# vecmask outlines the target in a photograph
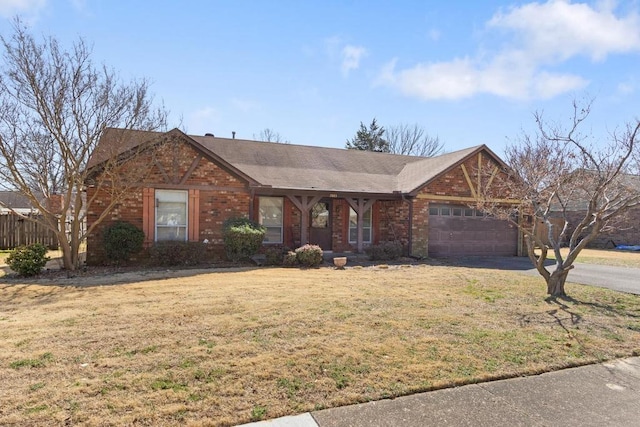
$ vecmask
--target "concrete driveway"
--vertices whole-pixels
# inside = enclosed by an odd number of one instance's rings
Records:
[[[569,282],[607,288],[618,291],[640,295],[640,268],[622,267],[580,263],[575,263],[575,268],[570,271],[567,280]],[[450,261],[457,265],[475,268],[488,268],[515,271],[529,275],[541,277],[527,257],[468,257]],[[547,262],[547,269],[554,269],[553,262]]]

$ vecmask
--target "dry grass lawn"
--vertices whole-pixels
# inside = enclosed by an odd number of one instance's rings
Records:
[[[5,265],[5,261],[8,256],[10,252],[11,251],[5,250],[0,250],[0,266]]]
[[[640,268],[640,251],[636,252],[632,251],[606,250],[590,249],[584,249],[579,255],[576,261],[580,263],[585,263],[607,265],[627,267],[633,267]],[[561,252],[565,257],[568,252],[568,248],[563,248]],[[550,252],[551,256],[554,258],[552,253]]]
[[[0,283],[0,425],[125,425],[229,425],[479,381],[534,373],[640,353],[640,297],[586,286],[568,285],[571,301],[546,302],[542,279],[494,270],[422,265],[404,267],[299,270],[275,268],[185,272],[183,277],[108,286],[70,286]]]

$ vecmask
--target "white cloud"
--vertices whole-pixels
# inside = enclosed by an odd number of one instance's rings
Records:
[[[619,83],[617,87],[617,94],[620,95],[625,96],[633,94],[636,90],[638,90],[639,85],[634,81],[632,80],[627,80],[629,81]]]
[[[340,63],[340,69],[344,77],[347,77],[351,71],[359,68],[361,60],[369,54],[366,48],[362,46],[358,46],[345,43],[340,37],[334,36],[324,40],[324,43],[327,55],[333,64]]]
[[[610,2],[602,3],[596,8],[583,3],[572,3],[566,0],[550,0],[543,4],[531,3],[518,7],[511,8],[507,13],[499,12],[486,24],[491,28],[510,30],[528,51],[542,60],[564,60],[581,54],[595,60],[603,60],[608,54],[640,51],[640,19],[638,13],[631,13],[622,17],[615,16],[614,4]]]
[[[342,64],[341,69],[344,76],[348,76],[349,72],[359,68],[361,59],[367,55],[367,50],[363,47],[359,46],[347,45],[342,48]]]
[[[0,15],[6,17],[11,17],[17,14],[37,14],[40,10],[44,8],[47,2],[46,0],[0,0]]]
[[[615,4],[610,1],[602,2],[596,7],[564,0],[550,0],[545,3],[531,3],[497,12],[487,24],[489,30],[503,32],[505,46],[493,52],[479,51],[475,57],[456,58],[446,62],[419,63],[409,68],[396,71],[396,60],[390,62],[381,71],[378,82],[397,88],[404,94],[426,100],[467,98],[480,94],[485,94],[514,99],[547,99],[565,93],[582,89],[590,83],[587,79],[579,75],[563,72],[554,71],[554,67],[577,56],[587,57],[593,61],[601,61],[611,54],[635,53],[640,51],[640,19],[638,13],[632,12],[620,17],[614,14]]]
[[[394,86],[407,96],[412,96],[427,100],[445,99],[450,100],[468,98],[481,94],[489,94],[501,97],[516,99],[525,99],[534,98],[547,99],[571,91],[583,89],[589,82],[580,76],[542,71],[537,73],[526,67],[520,67],[508,68],[499,63],[495,63],[483,68],[473,61],[466,58],[440,63],[420,64],[405,70],[395,72],[395,60],[386,65],[382,73],[378,83]]]

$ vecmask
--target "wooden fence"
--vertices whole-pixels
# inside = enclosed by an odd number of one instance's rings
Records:
[[[35,243],[40,243],[51,249],[58,249],[58,241],[56,235],[44,226],[33,221],[27,220],[17,215],[11,213],[0,215],[0,250],[12,249],[23,245],[27,245]]]

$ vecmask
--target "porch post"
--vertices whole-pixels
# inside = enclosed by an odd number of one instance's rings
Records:
[[[349,198],[345,198],[350,206],[356,211],[357,217],[357,249],[358,253],[363,253],[363,219],[365,213],[368,209],[372,207],[376,200],[377,199],[370,199],[358,198],[357,201],[353,199]]]
[[[308,196],[301,196],[302,200],[301,203],[303,207],[301,210],[301,245],[305,245],[308,244],[308,239],[309,217],[309,210],[307,205],[308,201]]]
[[[301,212],[301,245],[306,245],[309,241],[308,233],[309,223],[309,215],[310,209],[323,197],[319,196],[316,196],[309,198],[309,196],[298,196],[301,198],[299,200],[297,196],[288,195],[288,197]]]

